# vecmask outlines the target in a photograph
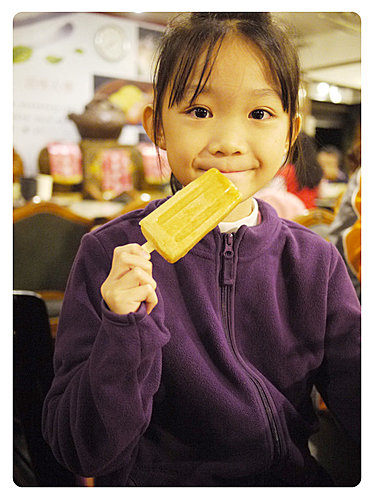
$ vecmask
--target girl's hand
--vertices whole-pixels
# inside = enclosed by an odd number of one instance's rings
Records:
[[[146,302],[146,310],[149,315],[158,302],[155,290],[157,285],[152,276],[152,266],[150,254],[144,250],[137,244],[130,244],[122,246],[116,247],[114,251],[111,270],[107,278],[101,286],[101,294],[107,305],[112,312],[119,314],[126,314],[137,311],[143,301]]]

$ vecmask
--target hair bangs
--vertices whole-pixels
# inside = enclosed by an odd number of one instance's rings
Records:
[[[189,100],[190,104],[193,103],[205,87],[210,77],[213,68],[225,34],[219,36],[213,37],[203,45],[196,43],[195,39],[191,39],[191,44],[187,44],[183,54],[181,56],[180,62],[172,79],[171,88],[168,105],[170,107],[181,102],[186,96],[187,91],[191,82],[193,76],[197,76],[198,71],[200,70],[199,78],[196,86]],[[198,66],[200,59],[205,54],[204,64],[200,64],[201,70]]]

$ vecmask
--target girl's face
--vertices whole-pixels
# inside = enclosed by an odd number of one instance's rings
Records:
[[[239,37],[226,37],[223,42],[209,79],[204,89],[191,105],[190,101],[198,82],[204,60],[202,56],[188,85],[184,98],[180,103],[168,108],[169,95],[165,96],[162,112],[162,127],[159,146],[167,151],[168,161],[175,176],[184,186],[211,168],[217,168],[235,184],[242,194],[243,200],[225,220],[234,220],[250,215],[252,203],[251,197],[273,178],[283,163],[289,144],[289,116],[283,109],[281,99],[270,79],[258,48]],[[147,132],[152,138],[152,107],[145,109],[144,125]],[[299,131],[299,118],[295,122],[293,142]]]

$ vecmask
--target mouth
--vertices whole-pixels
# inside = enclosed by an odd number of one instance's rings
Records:
[[[224,174],[241,173],[251,170],[255,170],[253,169],[246,169],[242,170],[220,170],[220,172]]]
[[[211,168],[215,168],[221,172],[223,174],[234,174],[243,173],[248,171],[252,171],[256,170],[256,168],[252,168],[234,169],[228,169],[222,168],[215,166],[211,166],[207,168],[199,168],[200,171],[204,172],[210,170]]]

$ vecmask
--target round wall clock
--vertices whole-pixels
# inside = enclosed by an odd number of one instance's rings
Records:
[[[105,25],[98,29],[94,38],[94,45],[99,55],[105,60],[114,62],[122,59],[128,51],[130,47],[130,42],[126,33],[122,28],[116,25]]]

